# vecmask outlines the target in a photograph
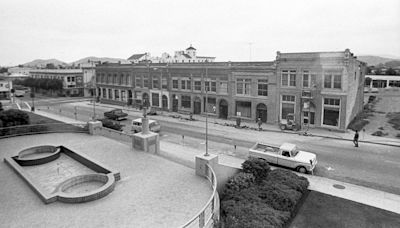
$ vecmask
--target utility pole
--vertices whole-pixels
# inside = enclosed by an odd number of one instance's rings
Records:
[[[252,46],[253,42],[249,42],[248,45],[249,43],[249,60],[251,63],[252,59]]]

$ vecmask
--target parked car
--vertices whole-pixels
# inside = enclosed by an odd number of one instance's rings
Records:
[[[269,163],[281,166],[290,168],[302,173],[312,172],[314,169],[317,163],[316,155],[312,153],[298,150],[296,145],[289,143],[284,143],[279,147],[274,146],[263,143],[256,143],[253,147],[249,149],[249,156],[257,157],[265,160]]]
[[[135,133],[141,132],[142,130],[142,118],[137,118],[139,119],[132,120],[132,127],[131,131]],[[160,124],[155,120],[153,120],[149,119],[149,130],[153,132],[160,132],[161,128]]]
[[[113,109],[113,110],[106,112],[104,112],[104,117],[112,120],[118,120],[127,119],[125,118],[129,115],[121,110],[123,109]]]
[[[105,119],[98,119],[98,121],[101,121],[103,126],[104,127],[119,131],[123,131],[123,129],[124,125],[121,125],[120,122],[114,121],[115,120]]]

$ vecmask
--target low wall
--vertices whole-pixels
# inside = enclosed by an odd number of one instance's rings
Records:
[[[19,165],[24,166],[30,166],[44,164],[55,160],[59,158],[60,156],[60,149],[59,147],[51,146],[36,146],[38,147],[33,147],[23,150],[16,156],[12,157]],[[41,156],[34,158],[29,158],[29,156],[34,154],[38,154]]]
[[[133,135],[122,132],[107,128],[103,127],[95,127],[94,130],[93,134],[96,135],[100,135],[109,138],[114,139],[119,141],[123,141],[132,143]]]
[[[67,203],[81,203],[96,200],[106,196],[114,190],[116,181],[113,175],[109,174],[110,175],[100,174],[90,174],[88,175],[82,175],[73,177],[61,183],[55,192],[57,195],[57,200]],[[92,182],[90,181],[96,181],[105,184],[98,189],[87,192],[81,193],[66,193],[65,190],[71,187],[88,182]]]

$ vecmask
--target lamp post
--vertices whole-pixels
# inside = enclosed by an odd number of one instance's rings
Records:
[[[206,75],[205,86],[206,102],[206,106],[205,104],[206,110],[205,109],[206,113],[206,137],[205,135],[206,139],[206,151],[204,155],[205,156],[209,156],[208,149],[208,110],[207,112],[208,106],[208,90],[209,84],[208,87],[206,82],[208,82],[208,77],[207,66],[206,68]]]
[[[96,119],[95,109],[96,103],[95,105],[96,100],[95,97],[96,99],[95,92],[96,88],[92,88],[93,103],[93,119],[92,117],[93,121]]]

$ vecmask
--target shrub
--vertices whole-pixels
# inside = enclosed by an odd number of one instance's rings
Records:
[[[225,196],[229,198],[233,195],[240,191],[244,189],[250,188],[254,183],[255,179],[254,175],[252,173],[248,173],[240,172],[229,179],[225,186],[224,192],[223,192],[222,196]]]
[[[271,170],[269,165],[268,162],[262,159],[253,157],[250,157],[249,159],[242,163],[242,166],[243,172],[248,173],[252,173],[254,176],[256,181],[261,181],[267,177],[269,172]]]
[[[289,187],[294,190],[304,193],[307,189],[309,185],[309,181],[305,177],[299,176],[292,172],[288,170],[280,169],[275,169],[269,173],[268,178],[267,178],[269,182],[275,182],[283,184]]]
[[[11,109],[3,111],[0,114],[0,119],[2,122],[3,127],[17,126],[20,125],[26,125],[30,123],[29,115],[25,112],[20,110],[14,109]]]
[[[371,134],[374,136],[385,136],[389,134],[387,133],[385,133],[379,130],[377,131],[376,131],[373,133]]]
[[[267,205],[262,204],[258,202],[252,202],[240,201],[236,202],[231,201],[225,203],[229,205],[229,211],[227,211],[225,221],[225,227],[234,228],[248,228],[283,227],[285,221],[287,221],[290,217],[290,213],[278,211],[272,208]]]

